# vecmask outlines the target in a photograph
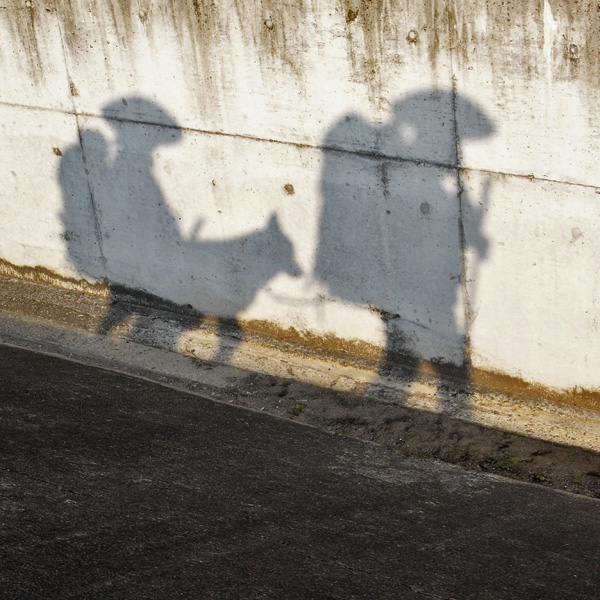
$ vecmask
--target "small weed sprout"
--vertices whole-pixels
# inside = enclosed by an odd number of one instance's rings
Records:
[[[301,403],[297,403],[292,410],[292,414],[295,416],[298,416],[306,410],[305,406]]]

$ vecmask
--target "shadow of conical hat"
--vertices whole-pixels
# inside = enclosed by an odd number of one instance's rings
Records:
[[[102,110],[102,115],[111,125],[116,127],[119,122],[132,122],[154,126],[158,126],[153,132],[153,145],[172,143],[178,140],[181,136],[181,130],[175,119],[168,111],[152,100],[137,96],[129,96],[112,101],[104,106]],[[159,130],[164,127],[164,132]]]

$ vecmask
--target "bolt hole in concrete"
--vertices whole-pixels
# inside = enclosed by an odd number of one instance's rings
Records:
[[[418,34],[416,30],[410,30],[407,36],[407,41],[412,44],[416,44],[418,41]]]
[[[572,60],[578,60],[579,58],[579,47],[575,44],[570,44],[569,47],[569,58]]]

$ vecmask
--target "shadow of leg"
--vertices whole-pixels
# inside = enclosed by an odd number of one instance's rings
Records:
[[[97,333],[104,336],[108,335],[111,331],[128,321],[134,314],[134,312],[128,303],[119,301],[115,293],[111,288],[110,293],[111,297],[109,306],[107,312],[98,328]]]
[[[453,367],[448,371],[440,372],[438,378],[438,385],[440,400],[444,404],[440,407],[443,413],[444,413],[460,419],[469,419],[471,416],[471,405],[470,398],[472,389],[471,386],[471,372],[470,365],[465,361],[460,367]]]
[[[386,334],[386,345],[380,375],[390,377],[402,375],[410,378],[414,378],[420,361],[407,349],[407,341],[399,326],[400,322],[400,317],[384,311],[380,311],[381,318],[385,326]]]
[[[399,316],[381,311],[381,318],[386,328],[386,345],[384,359],[379,372],[381,376],[405,381],[410,388],[411,383],[420,380],[431,382],[431,389],[437,399],[437,409],[442,413],[463,419],[470,418],[471,369],[467,360],[463,358],[463,363],[459,366],[437,363],[420,359],[410,351],[408,341],[401,328],[401,320]],[[407,391],[402,400],[407,400],[411,392]]]
[[[237,319],[228,320],[220,319],[218,325],[217,331],[218,335],[218,347],[213,359],[213,362],[229,364],[237,348],[242,341],[243,333],[241,328]]]

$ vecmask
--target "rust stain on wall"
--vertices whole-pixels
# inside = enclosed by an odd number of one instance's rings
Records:
[[[108,286],[105,282],[92,283],[82,279],[69,278],[61,276],[49,269],[41,266],[19,266],[0,258],[0,277],[4,277],[17,280],[51,285],[60,288],[77,291],[104,298],[110,298]]]

